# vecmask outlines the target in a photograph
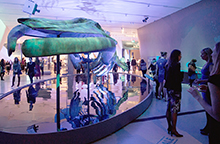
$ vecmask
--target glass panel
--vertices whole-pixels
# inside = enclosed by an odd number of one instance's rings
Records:
[[[88,87],[87,76],[83,74],[64,77],[60,79],[60,112],[61,126],[62,130],[69,130],[87,125],[96,123],[105,119],[110,118],[127,110],[135,106],[148,95],[147,82],[139,77],[126,74],[111,73],[107,76],[101,77],[90,76],[90,82],[89,87],[90,91],[87,90]],[[27,87],[7,96],[0,101],[1,114],[0,117],[0,131],[14,133],[26,134],[31,133],[42,133],[55,132],[57,131],[56,124],[56,79],[50,80]]]

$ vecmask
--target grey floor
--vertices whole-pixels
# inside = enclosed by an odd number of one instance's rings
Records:
[[[163,100],[159,100],[154,97],[151,105],[142,115],[132,122],[123,128],[116,132],[98,141],[94,142],[94,144],[135,144],[133,143],[142,144],[208,144],[208,136],[201,135],[199,130],[205,126],[206,121],[205,117],[205,113],[203,109],[199,104],[186,90],[190,87],[186,84],[181,85],[183,88],[181,106],[181,111],[178,116],[177,127],[178,132],[184,135],[181,139],[174,136],[172,137],[166,132],[167,126],[165,115],[167,102]],[[4,81],[0,81],[0,96],[5,93],[13,89],[11,87],[12,73],[9,75],[5,75]],[[29,83],[29,79],[27,75],[23,74],[21,76],[21,86]],[[41,78],[46,79],[56,76],[53,74],[51,75],[46,75]],[[137,72],[136,74],[141,74]],[[35,79],[34,81],[39,81]],[[14,84],[17,85],[17,83]]]

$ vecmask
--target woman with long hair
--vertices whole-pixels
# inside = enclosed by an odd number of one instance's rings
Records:
[[[201,55],[200,55],[202,59],[206,61],[205,65],[202,67],[201,72],[202,75],[200,79],[196,79],[195,82],[197,84],[201,84],[199,85],[203,84],[207,85],[208,77],[209,79],[210,73],[211,71],[213,66],[212,57],[211,55],[213,51],[212,50],[212,49],[208,47],[201,50]],[[204,135],[208,135],[209,133],[209,115],[206,111],[206,120],[207,118],[206,126],[202,129],[200,129],[200,133]],[[209,90],[205,91],[207,92],[202,92],[202,96],[205,101],[209,104],[211,105],[210,94]]]
[[[196,68],[197,68],[195,63],[198,61],[196,59],[192,59],[188,65],[188,76],[189,80],[190,84],[189,82],[190,87],[192,87],[192,85],[196,78]]]
[[[192,95],[201,105],[210,116],[209,129],[209,144],[214,144],[220,142],[220,42],[216,44],[212,54],[213,64],[213,68],[208,79],[208,85],[202,85],[198,86],[198,89],[196,87],[192,87],[187,91],[192,94]],[[207,103],[202,97],[198,90],[202,91],[210,90],[210,94],[211,104]]]
[[[21,70],[21,66],[19,61],[17,57],[14,58],[13,69],[13,73],[12,86],[11,87],[15,86],[14,85],[15,79],[16,74],[18,78],[18,82],[17,87],[19,87],[20,83],[20,78]]]
[[[180,61],[182,57],[181,55],[181,51],[176,49],[174,49],[171,53],[168,63],[166,66],[165,77],[165,87],[167,88],[168,98],[168,103],[167,107],[166,116],[168,124],[168,129],[167,129],[169,134],[174,135],[177,137],[183,137],[183,135],[179,134],[176,129],[177,118],[177,114],[180,110],[181,98],[181,94],[182,88],[181,83],[183,79],[183,74],[180,70],[181,65],[179,61]]]

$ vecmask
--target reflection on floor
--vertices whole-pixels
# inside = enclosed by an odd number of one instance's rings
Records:
[[[133,143],[142,144],[186,144],[184,143],[191,144],[208,144],[208,136],[201,135],[199,129],[203,128],[206,122],[205,117],[205,113],[202,107],[198,103],[197,101],[193,99],[191,95],[186,90],[190,87],[183,83],[183,88],[181,106],[181,111],[178,116],[177,129],[180,133],[185,136],[181,138],[171,137],[167,132],[167,125],[165,117],[166,105],[167,103],[163,100],[157,100],[154,96],[151,106],[137,119],[120,130],[107,137],[93,143],[96,144],[110,144],[114,143],[121,144],[135,144]],[[11,90],[11,85],[12,75],[6,76],[5,77],[5,81],[0,81],[0,95]],[[26,75],[22,75],[21,80],[21,86],[30,82]],[[52,75],[50,76],[43,76],[43,80],[49,78],[56,75]],[[139,75],[141,73],[136,73]]]
[[[75,76],[70,76],[61,78],[62,82],[60,85],[60,128],[63,130],[71,130],[77,128],[82,127],[102,121],[119,114],[135,106],[148,95],[147,82],[140,77],[132,76],[136,78],[131,83],[130,75],[115,73],[111,73],[104,77],[95,77],[92,74],[90,80],[90,85],[87,84],[87,76],[83,74]],[[1,111],[0,120],[1,122],[0,127],[0,131],[11,133],[27,134],[37,132],[38,134],[52,132],[57,132],[56,125],[56,99],[56,79],[52,79],[34,84],[27,87],[19,87],[22,89],[15,89],[13,93],[8,95],[0,101],[0,107]],[[37,129],[33,130],[33,126],[37,125]],[[95,79],[96,84],[92,83]],[[87,89],[89,85],[89,94]]]

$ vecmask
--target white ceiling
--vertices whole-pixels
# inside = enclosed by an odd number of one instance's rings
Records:
[[[112,33],[120,33],[123,31],[124,34],[131,35],[136,35],[136,31],[137,29],[173,13],[191,5],[202,0],[33,0],[38,6],[40,13],[36,13],[30,17],[38,17],[52,19],[72,19],[78,17],[83,17],[91,19],[95,21],[99,22],[103,29],[110,31]],[[0,0],[0,18],[6,26],[10,28],[18,25],[17,18],[28,17],[30,16],[22,11],[24,4],[26,0]],[[146,23],[142,22],[145,17],[149,17]]]

